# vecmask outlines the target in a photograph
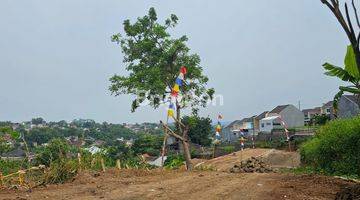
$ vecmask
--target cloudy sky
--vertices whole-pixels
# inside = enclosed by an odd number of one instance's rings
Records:
[[[108,121],[116,123],[129,122],[158,121],[166,116],[164,109],[154,110],[149,107],[142,107],[134,113],[130,112],[131,97],[127,95],[115,97],[108,92],[109,78],[114,74],[125,74],[120,47],[110,41],[110,35],[122,31],[122,23],[126,18],[134,21],[136,17],[145,15],[150,7],[155,7],[161,20],[173,13],[179,17],[179,24],[174,31],[175,36],[186,34],[189,38],[188,44],[192,51],[200,55],[205,74],[210,77],[209,86],[216,88],[216,93],[224,97],[224,104],[209,107],[200,111],[202,115],[215,118],[218,113],[222,113],[227,121],[256,114],[280,104],[301,104],[302,108],[318,106],[332,98],[341,82],[333,78],[325,77],[321,65],[326,61],[342,66],[347,39],[329,10],[317,0],[291,1],[287,0],[229,1],[189,0],[175,1],[92,0],[2,0],[0,8],[0,120],[23,121],[39,116],[49,121],[79,118],[90,118],[99,121]]]

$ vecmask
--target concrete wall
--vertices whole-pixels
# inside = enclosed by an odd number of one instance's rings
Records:
[[[291,105],[290,105],[280,112],[280,114],[282,119],[286,124],[288,127],[289,128],[300,127],[304,126],[304,116],[303,112],[298,109],[295,106]]]
[[[234,142],[238,141],[239,135],[240,134],[234,134],[231,129],[227,127],[228,128],[223,129],[222,134],[221,132],[222,140],[225,142]]]
[[[260,132],[271,132],[273,128],[273,121],[275,120],[267,120],[264,119],[260,120]],[[263,124],[264,126],[261,125]]]

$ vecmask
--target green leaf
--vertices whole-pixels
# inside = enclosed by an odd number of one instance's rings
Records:
[[[356,94],[360,94],[360,89],[359,88],[351,87],[347,87],[341,86],[338,88],[342,91],[351,93]]]
[[[345,58],[345,70],[351,75],[356,78],[360,78],[360,74],[358,68],[356,60],[356,58],[355,54],[351,45],[350,44],[347,48],[347,52]]]
[[[328,71],[325,72],[325,75],[337,77],[344,81],[348,81],[354,83],[356,83],[357,82],[355,78],[345,70],[343,68],[339,67],[338,67],[329,63],[324,63],[326,64],[323,64],[324,69]]]
[[[340,89],[340,91],[334,96],[333,105],[334,109],[337,110],[338,108],[338,103],[340,99],[344,93],[344,91]]]

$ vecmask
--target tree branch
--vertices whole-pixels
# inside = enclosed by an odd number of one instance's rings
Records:
[[[354,11],[357,24],[360,29],[360,23],[357,11],[354,1],[355,0],[352,0],[352,6]]]
[[[160,120],[160,124],[167,130],[169,131],[167,133],[172,136],[182,141],[186,141],[186,139],[177,134],[166,125],[161,121]]]
[[[345,3],[345,10],[346,16],[348,23],[348,25],[350,29],[350,41],[355,48],[357,45],[357,40],[355,34],[355,32],[353,28],[349,13],[347,3]]]

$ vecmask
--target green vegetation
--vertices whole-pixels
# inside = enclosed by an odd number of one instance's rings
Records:
[[[146,153],[150,155],[151,156],[156,156],[160,155],[160,151],[162,147],[163,140],[163,136],[157,136],[147,135],[143,135],[135,141],[132,147],[133,150],[135,154],[142,154]]]
[[[227,145],[229,146],[218,147],[218,149],[222,149],[223,150],[228,154],[229,154],[235,151],[235,146],[233,146]]]
[[[180,155],[172,154],[174,155],[169,155],[165,161],[164,163],[164,167],[168,169],[177,169],[184,165],[185,160],[184,157],[185,156]]]
[[[212,141],[210,137],[213,133],[213,129],[211,124],[212,120],[208,117],[199,117],[198,115],[195,115],[191,116],[186,116],[181,119],[184,124],[189,126],[189,131],[188,135],[192,143],[198,144],[204,146],[210,146]]]
[[[179,85],[179,88],[182,98],[178,98],[175,103],[176,113],[176,126],[178,135],[187,135],[187,128],[180,129],[181,110],[187,107],[192,109],[193,113],[197,113],[200,106],[205,107],[209,99],[213,99],[214,89],[206,89],[208,78],[203,73],[203,69],[200,65],[200,57],[196,54],[191,54],[190,49],[186,43],[188,39],[185,35],[178,38],[171,38],[170,29],[175,27],[178,22],[178,17],[173,14],[162,23],[158,19],[156,12],[154,8],[150,8],[147,15],[137,18],[136,23],[130,23],[130,19],[123,22],[125,35],[117,34],[112,36],[112,40],[121,46],[124,57],[123,61],[125,65],[125,69],[129,72],[127,76],[114,75],[110,79],[111,85],[109,89],[114,95],[129,94],[135,96],[130,109],[134,112],[142,103],[157,108],[169,100],[177,77],[182,66],[186,66],[186,79],[191,80]],[[179,137],[183,144],[188,171],[192,169],[190,152],[186,139]]]
[[[340,91],[335,95],[334,100],[334,108],[338,108],[337,107],[338,102],[342,95],[346,92],[352,93],[358,95],[360,94],[360,73],[357,66],[356,59],[352,46],[348,46],[347,52],[344,63],[345,63],[345,67],[344,68],[338,67],[328,63],[327,62],[323,65],[326,71],[327,70],[325,74],[329,76],[333,76],[337,77],[342,80],[352,84],[351,86],[341,86],[339,87]],[[360,102],[356,102],[359,104],[360,106]]]
[[[165,20],[164,24],[158,22],[158,18],[154,8],[150,8],[148,14],[143,17],[139,17],[135,23],[131,24],[129,19],[123,22],[125,35],[117,34],[112,36],[112,40],[120,45],[124,54],[124,62],[126,65],[126,70],[130,72],[129,76],[123,76],[115,75],[110,79],[111,83],[110,90],[114,95],[127,94],[131,94],[137,96],[132,105],[132,112],[144,101],[148,101],[150,105],[156,108],[160,105],[166,96],[172,91],[172,87],[178,74],[181,66],[186,66],[188,72],[186,78],[193,80],[180,88],[182,94],[191,94],[176,104],[178,113],[185,105],[195,108],[200,105],[205,106],[207,100],[214,92],[213,88],[208,90],[205,87],[208,81],[207,77],[203,75],[203,70],[200,66],[200,57],[196,54],[190,54],[190,49],[186,44],[188,39],[185,35],[179,38],[172,38],[169,32],[169,30],[177,25],[178,21],[178,17],[173,14]]]
[[[328,63],[326,63],[323,65],[326,71],[326,75],[330,76],[334,76],[339,78],[344,81],[353,84],[349,86],[339,86],[340,91],[335,95],[334,100],[334,108],[336,109],[339,100],[345,91],[353,94],[360,95],[360,44],[359,30],[360,26],[359,21],[360,21],[355,3],[352,1],[352,6],[356,23],[352,22],[354,19],[349,11],[348,7],[347,2],[344,2],[345,9],[343,10],[340,7],[339,1],[327,0],[321,0],[321,2],[327,6],[337,19],[347,36],[350,44],[347,48],[347,52],[344,60],[345,68],[338,67]],[[360,100],[356,103],[360,106]],[[345,10],[345,16],[343,12]]]
[[[327,115],[318,115],[314,116],[311,120],[310,118],[310,121],[312,125],[317,125],[317,126],[321,125],[325,125],[329,120],[330,122],[330,117]]]
[[[255,146],[258,148],[265,148],[284,149],[288,149],[288,143],[285,137],[281,137],[281,138],[265,141],[257,141],[255,142]],[[292,150],[295,150],[299,148],[302,144],[311,139],[310,137],[296,137],[294,138],[290,138],[291,146]],[[250,145],[252,144],[247,144]]]
[[[360,136],[360,117],[355,117],[357,118],[342,120],[336,120],[330,122],[321,128],[319,130],[315,137],[304,144],[301,149],[301,154],[302,162],[320,172],[333,175],[347,175],[351,176],[354,175],[360,177]]]
[[[16,160],[4,160],[0,159],[0,172],[4,174],[2,175],[6,175],[15,172],[19,170],[27,167],[28,165],[29,164],[25,161],[21,160],[20,161]]]

